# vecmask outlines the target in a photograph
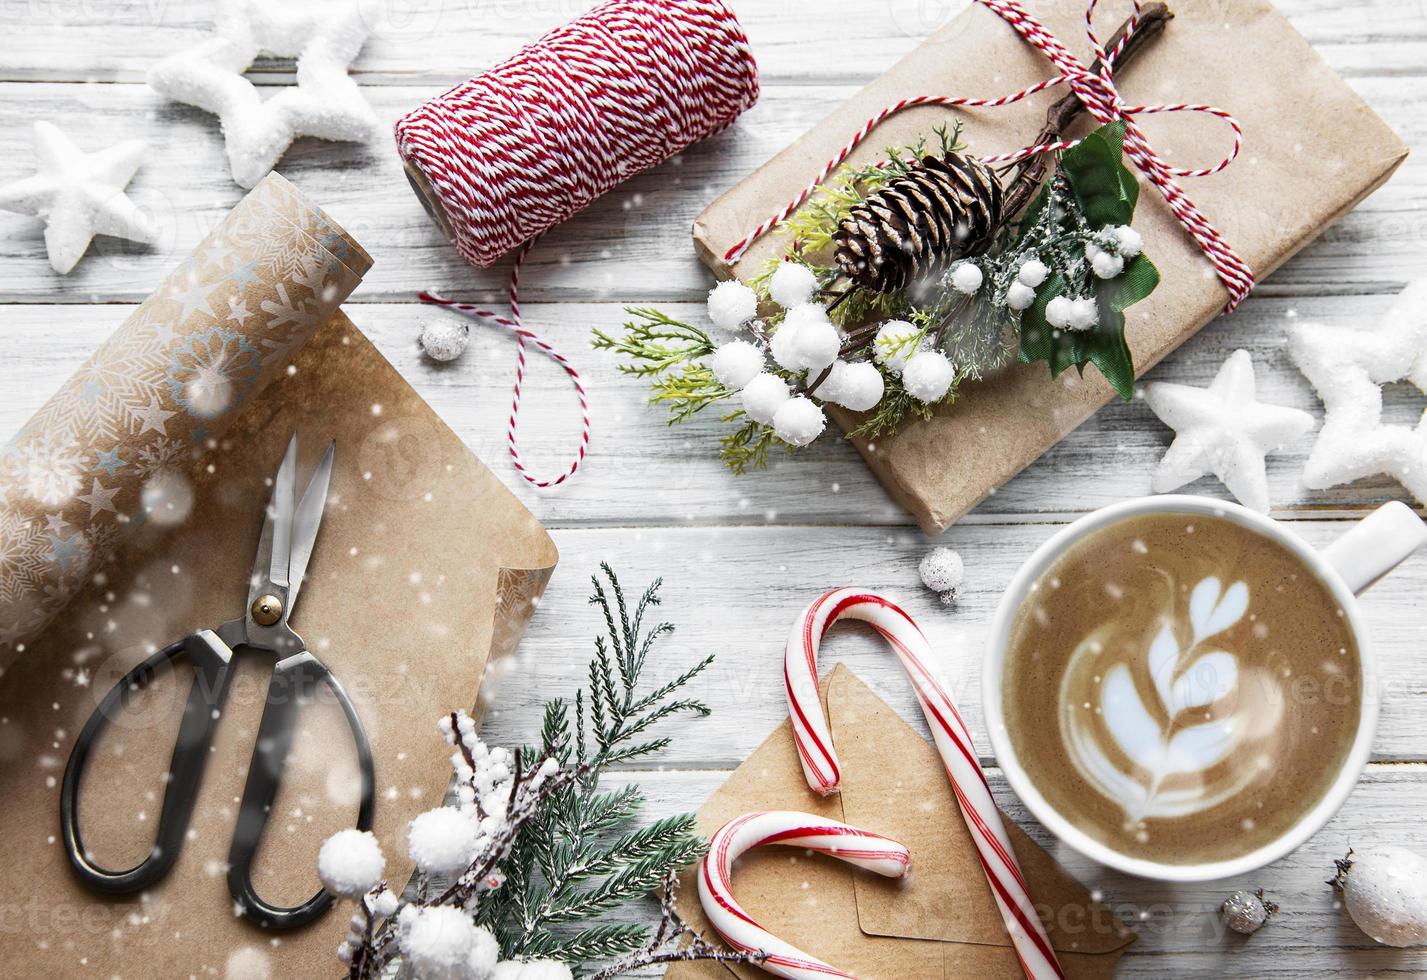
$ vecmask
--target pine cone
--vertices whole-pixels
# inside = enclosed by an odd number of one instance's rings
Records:
[[[990,167],[976,159],[953,152],[940,158],[928,155],[854,208],[841,220],[834,236],[835,260],[841,273],[855,286],[885,292],[902,288],[958,259],[982,253],[991,246],[1002,216],[1002,187]]]

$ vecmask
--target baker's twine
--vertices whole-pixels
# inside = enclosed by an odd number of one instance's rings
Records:
[[[1003,18],[1023,39],[1047,57],[1059,74],[1001,98],[983,99],[940,96],[914,96],[886,106],[864,124],[791,202],[725,251],[725,261],[736,262],[755,241],[793,213],[883,120],[905,109],[923,105],[955,107],[993,108],[1011,104],[1063,83],[1069,86],[1092,117],[1101,125],[1123,120],[1125,127],[1124,151],[1139,171],[1156,187],[1179,222],[1206,256],[1230,294],[1224,312],[1231,312],[1250,293],[1256,281],[1252,270],[1181,188],[1177,178],[1203,177],[1225,170],[1239,154],[1243,139],[1242,127],[1229,112],[1211,105],[1183,103],[1155,105],[1128,105],[1114,83],[1113,68],[1142,15],[1142,4],[1136,0],[1125,35],[1112,51],[1105,52],[1092,23],[1098,0],[1088,0],[1084,27],[1093,53],[1100,63],[1097,71],[1086,67],[1062,42],[1023,8],[1019,0],[976,0]],[[1137,115],[1196,111],[1224,120],[1233,132],[1233,146],[1228,155],[1214,165],[1201,168],[1170,167],[1154,150],[1137,122]],[[1080,141],[1067,139],[1033,145],[1011,152],[979,158],[986,163],[1012,163],[1045,153],[1068,149]]]

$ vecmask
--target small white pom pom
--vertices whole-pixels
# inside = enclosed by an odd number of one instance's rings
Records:
[[[1047,303],[1045,310],[1045,319],[1053,328],[1067,328],[1071,321],[1073,313],[1073,302],[1069,297],[1061,295],[1053,298]]]
[[[1093,298],[1083,297],[1072,301],[1069,318],[1067,325],[1069,329],[1076,331],[1085,331],[1094,328],[1098,323],[1099,315],[1098,308]]]
[[[919,574],[925,586],[940,596],[943,604],[951,604],[964,580],[964,564],[960,554],[948,548],[938,547],[927,553],[919,564]]]
[[[764,372],[754,377],[742,390],[741,399],[744,410],[750,418],[765,425],[772,424],[776,410],[791,397],[787,383],[776,375]]]
[[[853,411],[868,411],[876,407],[882,399],[885,389],[885,379],[875,365],[865,361],[848,363],[842,372],[836,398],[832,399],[835,403]]]
[[[1339,871],[1334,883],[1343,893],[1344,905],[1359,928],[1376,942],[1389,946],[1403,947],[1427,944],[1427,859],[1402,847],[1385,847],[1366,852],[1353,852],[1337,863]]]
[[[572,980],[572,973],[566,965],[554,960],[534,959],[536,960],[510,960],[498,963],[490,980]]]
[[[1012,310],[1021,311],[1027,309],[1034,303],[1036,296],[1035,289],[1018,281],[1011,284],[1007,291],[1006,298],[1006,303]]]
[[[848,362],[837,359],[828,367],[826,376],[811,395],[821,401],[840,404],[847,376]],[[821,377],[823,372],[819,370],[808,370],[805,381],[810,385]]]
[[[1119,254],[1126,258],[1133,258],[1141,254],[1143,247],[1143,239],[1139,232],[1128,225],[1121,225],[1112,229],[1114,235],[1118,245]]]
[[[1095,275],[1102,279],[1111,279],[1117,276],[1123,271],[1124,259],[1118,255],[1102,251],[1092,259],[1092,267]]]
[[[337,832],[324,842],[318,853],[318,873],[324,887],[335,896],[346,898],[360,897],[380,882],[385,866],[384,857],[376,839],[370,832],[348,829]]]
[[[796,336],[801,324],[786,318],[777,327],[772,336],[770,343],[770,351],[775,362],[786,370],[793,371],[801,370],[800,359]]]
[[[755,315],[757,307],[757,297],[752,289],[738,280],[726,280],[716,285],[710,292],[708,298],[708,314],[714,325],[720,329],[731,332],[735,331]]]
[[[374,914],[384,918],[389,917],[396,912],[399,904],[398,896],[390,888],[381,890],[368,904]]]
[[[910,357],[915,351],[912,341],[920,332],[913,324],[902,320],[891,320],[884,323],[879,329],[874,340],[873,348],[875,360],[893,374],[900,374]]]
[[[779,305],[786,308],[791,308],[810,301],[817,287],[817,279],[812,271],[800,263],[789,261],[785,261],[780,263],[769,280],[768,287],[770,298]]]
[[[500,953],[499,944],[490,931],[477,925],[466,960],[467,976],[473,980],[489,980],[495,969]]]
[[[951,282],[953,287],[956,291],[966,295],[974,295],[980,288],[984,278],[982,269],[973,262],[963,261],[956,264],[952,269]]]
[[[469,339],[469,331],[467,325],[446,316],[429,322],[423,326],[419,341],[421,347],[425,354],[433,360],[441,362],[447,362],[456,359],[466,350]]]
[[[720,346],[712,356],[710,366],[715,378],[726,387],[735,390],[740,390],[759,373],[763,370],[765,360],[763,352],[754,345],[746,341],[734,340]]]
[[[469,980],[469,958],[478,937],[478,929],[464,910],[450,906],[418,907],[407,905],[399,918],[399,946],[414,974],[422,980]]]
[[[1093,263],[1095,259],[1106,253],[1097,241],[1091,240],[1085,243],[1084,248],[1084,253],[1087,260]]]
[[[809,320],[799,325],[793,339],[793,343],[800,368],[812,370],[821,370],[829,366],[836,358],[841,345],[841,338],[833,324],[824,316],[820,321]]]
[[[465,869],[473,856],[478,830],[475,820],[453,807],[442,806],[420,814],[409,823],[407,835],[409,856],[420,871],[430,874],[446,874]]]
[[[902,376],[903,386],[912,397],[924,403],[930,404],[941,400],[949,390],[955,378],[955,369],[945,355],[936,350],[925,350],[917,353],[906,364]]]
[[[1044,282],[1049,273],[1047,266],[1037,258],[1030,258],[1020,266],[1017,277],[1019,282],[1027,287],[1036,288]]]
[[[817,438],[825,428],[825,417],[821,408],[806,396],[791,397],[776,409],[772,423],[778,437],[790,445],[797,447],[806,446]]]

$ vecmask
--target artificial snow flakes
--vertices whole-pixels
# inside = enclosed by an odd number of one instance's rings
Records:
[[[34,123],[34,139],[37,161],[36,174],[0,187],[0,210],[35,216],[46,222],[44,236],[50,265],[60,275],[69,273],[87,250],[96,233],[149,244],[159,236],[156,224],[124,192],[147,152],[147,145],[138,140],[127,140],[100,151],[85,153],[52,124],[43,121]]]
[[[384,857],[376,839],[370,832],[348,829],[337,832],[324,842],[318,853],[318,873],[324,887],[335,896],[356,899],[380,883],[385,866]]]
[[[787,399],[781,404],[774,413],[772,422],[776,435],[785,442],[795,447],[800,447],[810,444],[821,434],[825,425],[825,418],[822,409],[808,397],[798,396]]]
[[[1337,874],[1330,883],[1342,892],[1344,905],[1359,928],[1376,942],[1395,947],[1427,945],[1427,859],[1404,848],[1391,846],[1360,853],[1350,850],[1345,858],[1336,862]]]
[[[1269,500],[1265,456],[1305,434],[1313,427],[1313,418],[1304,411],[1265,404],[1256,400],[1253,363],[1246,350],[1237,350],[1226,360],[1208,389],[1158,382],[1146,386],[1145,397],[1150,408],[1177,435],[1151,478],[1154,492],[1168,492],[1207,474],[1214,474],[1243,505],[1259,512],[1268,512]]]
[[[789,387],[782,378],[774,374],[765,372],[756,376],[742,389],[741,400],[745,413],[754,420],[762,424],[769,425],[773,423],[774,415],[778,408],[791,397]]]
[[[366,40],[369,27],[357,4],[344,2],[295,7],[272,0],[232,0],[219,6],[212,37],[151,67],[147,83],[162,95],[219,116],[233,180],[249,189],[272,169],[296,137],[309,136],[338,141],[360,141],[369,137],[377,127],[375,115],[346,71]],[[296,59],[296,85],[284,88],[266,101],[244,74],[261,54]]]
[[[940,401],[948,392],[955,378],[955,369],[945,355],[936,350],[922,350],[913,355],[907,362],[903,370],[902,379],[903,385],[908,394],[919,401],[928,404]]]
[[[955,601],[957,592],[964,579],[964,561],[957,552],[945,547],[939,547],[933,549],[924,556],[919,565],[919,574],[924,586],[938,594],[943,605],[949,605]]]
[[[449,362],[459,357],[467,347],[469,339],[469,330],[466,324],[445,317],[425,323],[419,338],[419,344],[427,356],[438,362]]]
[[[1324,489],[1382,473],[1392,476],[1421,502],[1427,502],[1427,425],[1412,426],[1382,423],[1382,385],[1405,381],[1427,394],[1427,283],[1426,279],[1410,283],[1376,325],[1367,328],[1337,327],[1315,323],[1298,323],[1288,330],[1288,354],[1320,395],[1325,409],[1323,424],[1305,467],[1302,482],[1311,489]]]
[[[916,352],[915,343],[921,331],[910,322],[902,320],[890,320],[881,325],[875,337],[873,345],[874,359],[891,374],[900,374],[912,354]]]
[[[813,272],[805,266],[797,262],[786,261],[779,263],[768,282],[768,292],[771,299],[780,306],[789,309],[810,301],[817,287],[817,280]]]
[[[735,332],[745,323],[753,318],[757,310],[757,296],[751,288],[736,279],[721,281],[709,292],[707,304],[708,314],[714,325],[723,331]]]
[[[441,806],[418,815],[408,825],[408,853],[418,870],[428,874],[451,874],[464,868],[470,863],[477,845],[478,828],[474,818],[456,808]]]
[[[722,345],[715,350],[710,361],[710,368],[716,379],[723,385],[732,390],[740,390],[763,370],[765,363],[764,353],[748,341],[734,340]]]

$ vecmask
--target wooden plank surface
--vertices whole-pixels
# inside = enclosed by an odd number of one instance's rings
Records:
[[[746,479],[730,477],[712,456],[716,420],[670,430],[608,358],[588,349],[588,328],[618,324],[624,304],[657,302],[692,318],[710,281],[689,247],[687,225],[705,203],[829,112],[963,6],[961,0],[886,0],[882,16],[861,16],[855,38],[825,1],[735,2],[759,58],[765,94],[735,128],[623,186],[549,236],[530,258],[527,320],[577,362],[588,379],[597,430],[588,467],[570,487],[541,495],[524,488],[504,458],[502,426],[514,361],[509,338],[480,328],[458,364],[438,367],[420,357],[413,342],[423,319],[443,315],[412,304],[420,287],[499,302],[506,267],[477,272],[460,263],[407,190],[385,128],[364,147],[299,141],[279,167],[371,249],[378,262],[349,305],[351,316],[492,469],[528,501],[562,548],[562,565],[517,657],[488,686],[487,738],[508,744],[532,737],[542,699],[578,686],[597,623],[585,600],[595,563],[608,559],[632,583],[663,574],[667,615],[680,626],[655,672],[711,651],[720,657],[701,692],[716,711],[677,738],[662,767],[623,773],[650,791],[650,816],[694,807],[783,717],[777,673],[782,636],[800,606],[826,585],[852,581],[901,595],[929,632],[972,731],[981,731],[979,651],[996,599],[1020,561],[1060,524],[1091,508],[1149,491],[1149,475],[1171,436],[1140,401],[1109,406],[942,537],[965,556],[970,582],[955,610],[943,610],[917,585],[915,563],[929,543],[885,497],[847,445],[831,440]],[[130,190],[159,220],[164,238],[151,249],[103,240],[68,278],[50,272],[36,221],[0,213],[0,433],[13,432],[243,193],[228,178],[215,120],[193,109],[164,103],[141,83],[146,66],[204,35],[214,2],[29,0],[0,4],[0,184],[31,172],[30,123],[49,118],[90,148],[138,134],[153,148]],[[1427,586],[1427,559],[1416,559],[1364,599],[1381,663],[1382,721],[1368,774],[1334,822],[1297,853],[1241,881],[1175,888],[1104,872],[1062,847],[1056,854],[1142,933],[1120,976],[1403,976],[1427,974],[1427,953],[1379,948],[1352,926],[1322,882],[1348,844],[1398,843],[1427,852],[1420,814],[1427,801],[1427,657],[1420,597]],[[1427,156],[1412,157],[1394,179],[1267,281],[1237,315],[1215,322],[1148,377],[1204,385],[1234,348],[1251,350],[1264,399],[1321,413],[1316,397],[1282,352],[1285,325],[1295,318],[1368,325],[1404,283],[1427,273]],[[583,0],[359,0],[375,31],[353,69],[384,123],[585,8]],[[1413,148],[1427,148],[1427,0],[1284,0],[1287,16]],[[1274,512],[1319,546],[1376,503],[1406,494],[1381,478],[1329,491],[1305,491],[1298,481],[1311,436],[1270,460]],[[573,399],[554,365],[534,362],[522,427],[533,466],[558,465],[577,430]],[[827,658],[845,661],[920,729],[913,699],[893,660],[862,630],[845,628],[830,641]],[[1282,918],[1249,942],[1221,934],[1213,909],[1234,887],[1266,887],[1286,907]],[[1423,395],[1395,384],[1385,394],[1389,420],[1415,422]],[[1005,810],[1043,843],[1053,845],[991,769],[992,783]],[[290,84],[291,62],[268,61],[250,73],[260,86]],[[1222,487],[1206,479],[1188,489],[1223,497]]]

